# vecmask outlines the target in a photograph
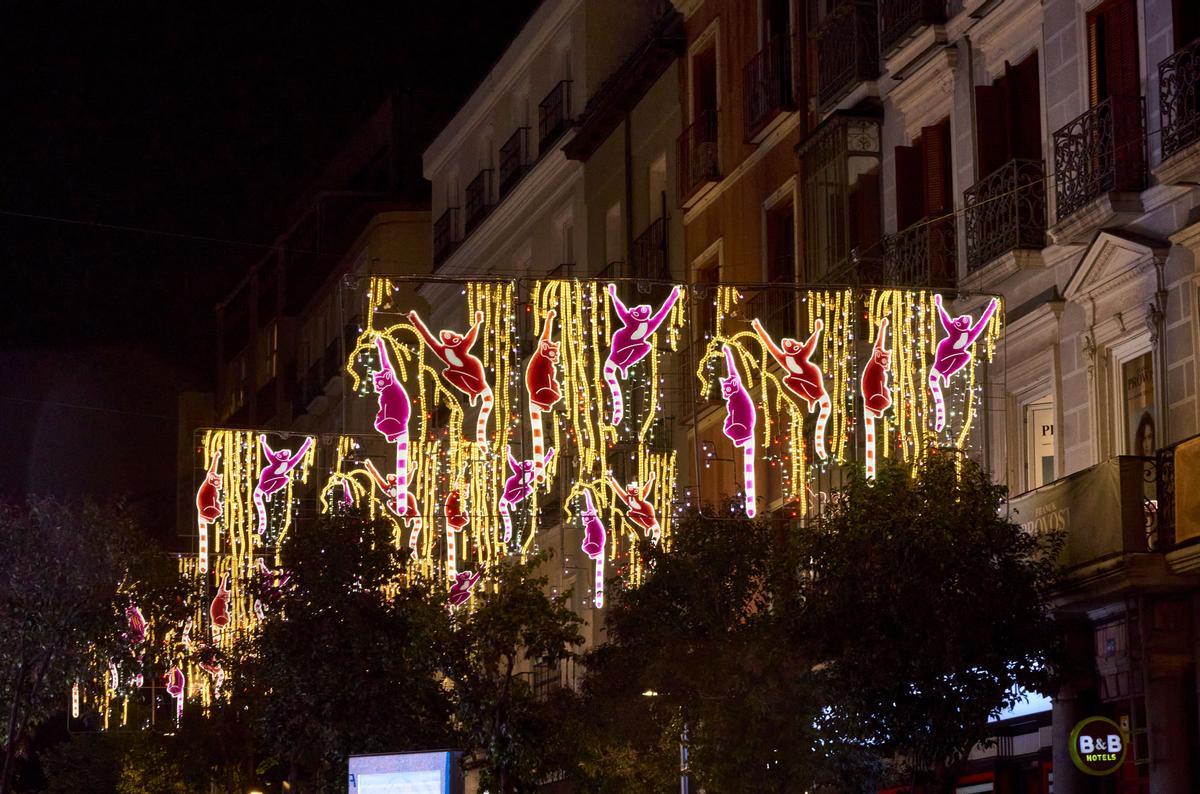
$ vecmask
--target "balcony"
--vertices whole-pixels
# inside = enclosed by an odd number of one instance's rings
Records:
[[[883,282],[888,285],[908,287],[928,287],[949,286],[955,282],[957,274],[957,253],[955,220],[953,216],[933,219],[924,219],[894,234],[883,236],[882,245],[884,254],[883,269]]]
[[[1003,255],[1018,250],[1040,250],[1046,246],[1046,211],[1043,161],[1014,159],[964,191],[967,270],[973,272]]]
[[[539,156],[544,156],[551,145],[565,132],[569,125],[570,99],[570,93],[571,81],[566,80],[558,82],[539,104]]]
[[[945,0],[879,0],[879,35],[880,53],[885,57],[895,51],[906,41],[914,36],[921,27],[945,22]]]
[[[799,295],[794,284],[789,283],[765,289],[753,296],[749,303],[749,316],[762,322],[777,338],[782,337],[798,338],[799,332],[799,310],[800,306]]]
[[[528,152],[528,127],[519,127],[499,149],[499,198],[505,197],[519,181],[529,167]]]
[[[1054,133],[1057,219],[1063,221],[1086,207],[1098,198],[1114,192],[1140,192],[1145,186],[1147,177],[1143,105],[1142,97],[1110,97],[1079,116]]]
[[[755,141],[761,132],[782,112],[795,110],[796,106],[793,87],[794,81],[792,54],[795,45],[792,36],[780,35],[771,39],[765,48],[753,57],[744,67],[743,76],[745,111],[745,134],[747,141]]]
[[[458,208],[453,207],[445,210],[441,216],[435,221],[433,229],[433,262],[435,267],[441,264],[451,255],[461,242],[458,232]]]
[[[484,169],[466,186],[464,204],[464,233],[468,235],[485,219],[494,206],[492,185],[494,171],[490,169]]]
[[[695,121],[685,129],[678,139],[680,169],[679,173],[681,202],[686,203],[699,193],[701,189],[716,182],[720,179],[718,156],[718,113],[710,110],[698,113]]]
[[[668,252],[668,226],[666,218],[659,218],[653,222],[633,241],[629,275],[636,279],[653,280],[670,280]]]
[[[875,0],[850,0],[841,3],[826,17],[816,34],[817,60],[817,98],[820,109],[824,111],[833,107],[861,83],[873,80],[879,76],[879,50],[877,28],[877,10]]]
[[[1162,135],[1162,160],[1167,160],[1200,139],[1200,38],[1159,63],[1159,94]]]

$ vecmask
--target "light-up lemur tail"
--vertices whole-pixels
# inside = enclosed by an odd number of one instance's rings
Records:
[[[594,604],[596,608],[603,608],[604,604],[604,586],[605,576],[604,572],[605,566],[604,553],[602,549],[600,554],[595,559]]]
[[[753,433],[742,448],[743,452],[745,500],[745,513],[748,518],[754,518],[756,514],[755,454],[755,441]]]
[[[872,480],[875,476],[875,431],[874,414],[869,410],[865,410],[864,415],[865,437],[865,469],[867,478]]]
[[[817,456],[823,461],[828,457],[825,444],[825,438],[827,425],[832,413],[832,406],[831,399],[827,393],[823,393],[819,402],[819,411],[816,424],[814,445]]]
[[[256,509],[257,521],[256,530],[259,535],[263,535],[267,527],[267,513],[264,498],[262,491],[256,488],[253,493],[253,502]]]
[[[208,522],[201,518],[198,521],[198,548],[197,569],[198,573],[204,574],[208,572]]]
[[[456,534],[453,526],[447,521],[445,525],[446,551],[446,561],[447,579],[452,580],[456,578],[457,574],[456,541]]]
[[[480,448],[486,451],[488,446],[487,431],[488,423],[493,405],[493,394],[490,388],[486,388],[481,395],[482,400],[476,427],[476,441]]]
[[[408,448],[409,436],[407,430],[397,437],[396,444],[396,492],[401,495],[408,494]],[[397,498],[397,507],[399,515],[405,515],[407,508],[407,499]]]
[[[417,555],[419,538],[423,527],[423,518],[418,514],[414,514],[408,522],[411,529],[409,544],[410,549],[412,550],[414,559]]]
[[[545,479],[544,443],[541,410],[536,404],[529,402],[529,413],[532,436],[532,444],[535,480],[539,482]]]
[[[621,387],[616,375],[616,366],[610,359],[605,363],[603,371],[605,381],[609,388],[613,405],[611,426],[617,426],[621,424],[623,417],[623,400]]]
[[[929,386],[933,397],[935,408],[935,430],[940,433],[943,428],[945,423],[945,407],[944,400],[939,379],[940,377],[936,371],[931,371],[929,377]]]
[[[509,504],[506,499],[501,498],[498,505],[501,515],[504,528],[504,534],[503,541],[507,544],[512,540],[512,522],[509,510]]]

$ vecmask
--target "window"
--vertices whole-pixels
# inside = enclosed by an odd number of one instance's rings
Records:
[[[765,211],[765,241],[766,263],[765,272],[766,280],[771,283],[791,283],[797,280],[795,257],[795,227],[794,204],[790,195]]]
[[[1024,409],[1025,482],[1028,490],[1036,489],[1056,479],[1055,469],[1055,420],[1054,407],[1051,397],[1047,395],[1025,405]]]
[[[574,244],[573,221],[569,219],[561,224],[559,228],[561,257],[560,264],[574,264]]]
[[[990,86],[976,86],[977,149],[978,173],[981,178],[992,174],[1005,164],[1015,159],[1042,160],[1038,55],[1035,51],[1015,66],[1005,63],[1004,73],[996,78]]]
[[[1124,447],[1126,454],[1152,456],[1157,448],[1157,413],[1155,399],[1153,357],[1149,351],[1121,363],[1120,368],[1124,425]]]
[[[790,31],[790,0],[762,0],[761,14],[762,30],[762,41],[764,45],[779,36],[786,36]]]
[[[605,262],[607,266],[614,263],[623,262],[625,257],[625,249],[623,237],[623,227],[621,215],[621,205],[619,201],[607,209],[605,220]]]
[[[707,113],[715,113],[718,108],[717,52],[715,35],[705,47],[692,56],[692,70],[691,99],[693,120],[698,120]]]
[[[697,339],[703,343],[715,333],[716,312],[713,303],[716,297],[716,289],[720,279],[719,259],[713,259],[704,266],[698,268],[696,272],[696,283],[700,290],[702,319],[697,329]]]
[[[1089,101],[1094,106],[1112,97],[1135,97],[1140,95],[1140,64],[1136,23],[1136,0],[1107,0],[1087,14],[1087,39],[1089,74]]]
[[[932,126],[924,127],[911,146],[897,146],[895,150],[895,165],[897,216],[897,228],[902,230],[924,219],[944,215],[952,208],[951,183],[950,122],[948,118]]]
[[[260,356],[258,372],[259,386],[264,385],[276,377],[278,368],[279,329],[278,323],[274,322],[264,330],[260,337]]]
[[[659,218],[666,217],[667,162],[665,153],[659,156],[649,167],[647,175],[648,193],[648,222],[652,222]]]

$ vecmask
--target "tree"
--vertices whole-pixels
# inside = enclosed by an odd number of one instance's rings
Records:
[[[350,512],[324,518],[312,525],[299,525],[285,538],[281,560],[291,578],[270,604],[259,631],[247,646],[243,663],[234,668],[234,707],[254,703],[250,688],[265,695],[256,707],[255,735],[266,763],[302,791],[344,791],[347,758],[349,754],[444,748],[455,744],[450,698],[440,678],[439,661],[450,629],[444,594],[418,576],[404,573],[408,550],[395,549],[391,525]]]
[[[502,794],[533,791],[543,776],[562,770],[562,757],[554,749],[570,710],[540,699],[522,672],[524,667],[535,664],[557,668],[565,660],[575,657],[573,647],[582,642],[579,627],[581,620],[566,607],[564,597],[552,598],[546,595],[547,579],[534,574],[547,557],[533,554],[525,563],[515,559],[500,562],[478,588],[471,608],[457,611],[449,650],[444,662],[447,677],[452,684],[457,717],[468,750],[480,755],[484,764],[481,787]]]
[[[5,726],[1,734],[5,757],[0,778],[0,792],[10,791],[17,759],[27,741],[30,729],[64,706],[73,681],[86,682],[129,654],[127,607],[140,598],[147,612],[160,607],[174,615],[185,608],[173,590],[154,592],[155,575],[142,578],[164,565],[155,548],[141,533],[122,504],[71,503],[32,497],[21,503],[0,503],[0,632],[0,700]]]
[[[1057,580],[1055,561],[1062,537],[1026,533],[1000,513],[1005,493],[973,462],[939,454],[925,461],[914,474],[895,464],[881,466],[876,481],[854,476],[820,521],[795,533],[796,552],[806,565],[792,610],[792,634],[814,666],[817,689],[823,694],[821,731],[844,743],[903,758],[916,774],[947,783],[955,766],[987,733],[987,721],[1020,698],[1023,690],[1047,691],[1054,670],[1056,635],[1049,598]]]

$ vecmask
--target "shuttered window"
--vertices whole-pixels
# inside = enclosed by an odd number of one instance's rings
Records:
[[[1087,35],[1089,62],[1089,99],[1093,106],[1113,96],[1132,97],[1140,95],[1140,69],[1136,20],[1136,0],[1108,0],[1087,14]]]
[[[953,209],[949,119],[945,119],[935,125],[922,128],[921,133],[911,146],[898,146],[895,150],[897,213],[897,229],[903,229],[925,218],[941,216]]]
[[[1006,62],[1004,72],[990,86],[976,86],[977,154],[979,178],[988,176],[1013,159],[1042,160],[1038,56],[1035,52],[1014,66]]]

